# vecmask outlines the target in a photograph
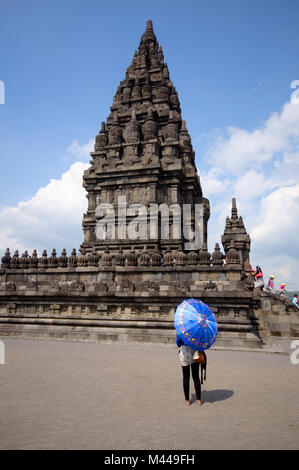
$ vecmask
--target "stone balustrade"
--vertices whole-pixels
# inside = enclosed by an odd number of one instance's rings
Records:
[[[196,251],[184,252],[181,248],[176,251],[166,249],[164,254],[158,249],[149,250],[145,245],[143,250],[131,248],[130,251],[125,252],[121,249],[116,251],[106,247],[105,251],[99,254],[95,250],[88,252],[83,248],[80,249],[78,255],[75,248],[68,257],[65,248],[58,257],[56,249],[52,249],[50,257],[44,249],[39,257],[36,249],[29,255],[27,250],[20,256],[17,249],[12,256],[8,247],[4,255],[1,259],[1,269],[15,269],[19,270],[36,269],[49,269],[64,268],[113,266],[146,267],[173,267],[178,268],[183,266],[198,267],[204,266],[207,268],[214,266],[220,266],[224,267],[223,262],[224,255],[221,252],[218,244],[216,244],[215,250],[212,256],[208,251],[205,243],[201,249]],[[231,257],[227,265],[239,265],[238,258]]]

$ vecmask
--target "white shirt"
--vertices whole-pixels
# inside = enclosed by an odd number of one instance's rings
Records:
[[[196,351],[192,348],[188,346],[184,345],[183,344],[180,348],[179,355],[180,361],[182,366],[186,366],[192,364],[194,361],[193,356],[195,352]]]

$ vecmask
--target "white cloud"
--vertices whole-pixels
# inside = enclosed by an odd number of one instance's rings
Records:
[[[230,181],[227,179],[222,179],[221,174],[221,170],[214,167],[207,172],[200,172],[200,178],[202,187],[204,194],[208,197],[216,194],[220,194],[227,190],[228,186],[230,185]]]
[[[266,122],[264,126],[250,131],[233,127],[229,127],[225,136],[218,136],[211,146],[209,153],[209,159],[217,166],[223,166],[228,170],[234,174],[238,174],[240,170],[258,168],[263,164],[270,161],[276,155],[283,151],[286,152],[294,143],[298,144],[299,134],[299,105],[291,102],[287,102],[280,113],[274,113]]]
[[[55,249],[77,247],[83,239],[83,234],[81,226],[82,217],[87,205],[86,193],[82,186],[83,171],[88,168],[89,164],[81,162],[74,162],[69,170],[62,175],[60,179],[51,179],[48,185],[39,189],[29,201],[20,201],[17,205],[12,207],[4,206],[0,207],[0,247],[2,252],[7,246],[13,250],[18,249],[22,252],[26,250],[31,251],[35,248],[39,250],[57,248]]]
[[[93,151],[94,143],[94,139],[90,139],[87,144],[80,145],[77,140],[73,140],[71,144],[67,149],[67,155],[64,155],[63,160],[70,161],[70,160],[81,161],[89,161],[90,159],[90,152]]]
[[[241,176],[237,180],[234,185],[234,193],[239,195],[237,196],[245,201],[247,201],[259,197],[265,193],[270,189],[272,189],[274,184],[271,180],[266,178],[263,173],[251,170],[246,172]]]
[[[289,187],[282,187],[273,192],[260,201],[260,213],[263,214],[263,220],[251,230],[252,240],[257,244],[264,247],[264,253],[269,255],[277,250],[278,254],[285,254],[289,256],[296,255],[298,251],[297,246],[298,241],[299,225],[298,211],[299,205],[299,184]]]
[[[225,224],[225,216],[230,214],[231,197],[237,197],[239,215],[243,216],[246,227],[252,238],[251,259],[253,264],[263,265],[268,272],[284,278],[280,280],[289,284],[289,288],[299,287],[299,253],[297,247],[299,224],[297,215],[299,204],[299,103],[287,102],[279,113],[272,114],[265,124],[251,131],[245,129],[231,128],[221,135],[211,139],[209,150],[201,158],[207,168],[202,180],[204,194],[211,198],[211,219],[209,225],[209,240],[215,241],[219,240]],[[207,183],[203,182],[206,175]]]

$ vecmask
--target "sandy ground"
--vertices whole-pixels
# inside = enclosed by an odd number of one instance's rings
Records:
[[[238,351],[208,351],[207,380],[204,384],[202,395],[203,406],[199,408],[193,401],[191,407],[186,407],[183,394],[181,370],[176,347],[141,345],[66,342],[11,339],[1,338],[5,345],[6,363],[0,367],[0,449],[148,449],[152,450],[207,449],[299,449],[299,365],[292,365],[289,356],[275,354]],[[194,402],[194,389],[191,381],[191,395]]]

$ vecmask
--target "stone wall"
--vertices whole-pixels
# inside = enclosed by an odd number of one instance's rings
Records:
[[[273,295],[265,292],[261,295],[261,300],[259,306],[255,311],[256,318],[258,319],[259,325],[259,332],[264,341],[267,342],[272,338],[299,338],[299,310],[285,297],[277,295]]]
[[[247,343],[256,347],[260,344],[257,321],[254,313],[259,301],[258,294],[244,288],[243,273],[240,266],[171,266],[167,267],[115,266],[33,269],[15,269],[9,268],[0,270],[0,335],[50,336],[71,338],[100,339],[118,339],[145,341],[174,342],[175,332],[173,326],[174,315],[177,305],[186,298],[200,298],[213,309],[219,324],[219,340],[229,345],[239,345]]]

